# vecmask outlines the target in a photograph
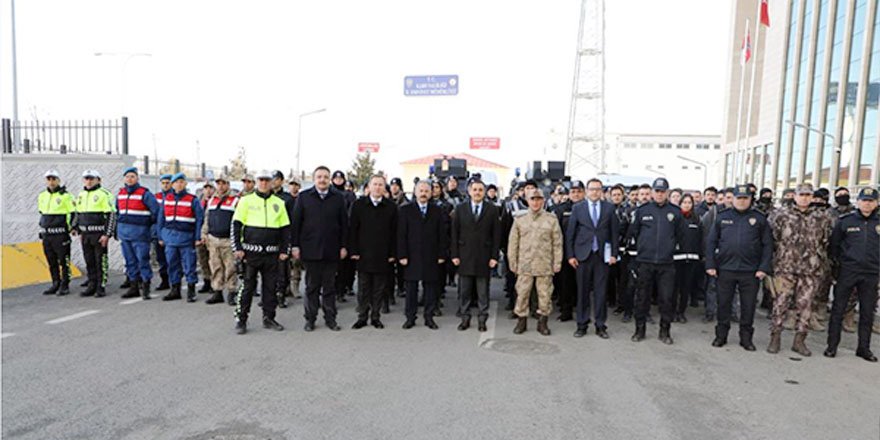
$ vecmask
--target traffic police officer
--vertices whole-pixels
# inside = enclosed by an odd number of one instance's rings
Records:
[[[674,259],[675,250],[683,234],[683,219],[679,208],[667,202],[668,181],[664,178],[656,178],[652,185],[653,201],[639,207],[633,214],[633,221],[627,232],[628,240],[635,240],[637,251],[635,260],[638,264],[635,308],[636,328],[632,340],[637,343],[645,338],[646,322],[651,303],[651,296],[653,289],[657,290],[661,316],[659,339],[666,344],[673,344],[670,332],[674,306],[674,280],[675,276]]]
[[[258,274],[265,287],[262,302],[264,328],[281,331],[284,327],[275,321],[277,298],[270,286],[276,286],[279,273],[279,261],[283,262],[288,259],[290,244],[290,219],[287,213],[284,200],[273,194],[271,185],[272,175],[267,171],[257,174],[258,187],[256,191],[241,198],[235,210],[232,226],[232,245],[236,259],[243,260],[245,265],[244,287],[237,296],[235,316],[236,320],[235,328],[238,334],[244,334],[252,300],[256,287]]]
[[[196,302],[196,296],[195,285],[198,279],[196,271],[196,259],[195,246],[201,243],[201,229],[203,221],[203,211],[198,199],[186,190],[186,176],[182,173],[178,173],[171,177],[173,192],[167,194],[163,202],[163,215],[158,216],[158,225],[160,241],[165,247],[166,256],[169,266],[169,275],[171,286],[171,291],[163,297],[163,301],[176,300],[181,299],[181,284],[184,274],[187,282],[187,302]]]
[[[706,271],[709,276],[717,277],[718,295],[718,310],[715,337],[712,346],[721,347],[726,344],[729,330],[733,299],[735,292],[739,292],[741,305],[739,325],[740,344],[746,351],[756,351],[752,341],[754,317],[759,283],[771,270],[771,261],[773,249],[772,233],[766,218],[760,211],[751,209],[752,194],[746,185],[737,185],[734,190],[734,207],[719,213],[709,234],[706,249]]]
[[[874,319],[874,311],[878,293],[878,275],[880,271],[880,222],[878,222],[878,191],[869,187],[861,190],[858,197],[858,209],[841,217],[834,227],[831,239],[831,254],[839,269],[835,290],[825,356],[835,357],[840,339],[843,316],[851,293],[855,288],[858,296],[859,304],[858,346],[856,355],[870,362],[877,362],[878,358],[870,351],[871,326]]]
[[[112,194],[100,185],[100,173],[95,170],[87,170],[83,173],[84,189],[78,195],[76,205],[76,215],[74,221],[75,234],[80,234],[83,253],[87,268],[88,282],[86,290],[82,292],[80,296],[90,296],[101,297],[105,296],[108,266],[107,247],[110,237],[115,236],[116,218]]]
[[[159,267],[159,272],[161,280],[160,285],[155,289],[159,291],[170,289],[168,278],[168,266],[165,254],[164,246],[160,244],[160,240],[158,234],[158,216],[162,216],[162,205],[165,197],[172,192],[171,185],[172,174],[163,174],[159,176],[160,190],[155,195],[159,210],[156,221],[151,228],[151,238],[153,243],[153,247]]]
[[[41,215],[39,225],[43,248],[53,285],[42,294],[47,295],[55,294],[62,296],[69,293],[70,271],[70,234],[71,230],[70,225],[75,208],[72,195],[66,191],[65,187],[60,185],[60,173],[56,170],[49,170],[44,175],[48,187],[38,195],[38,210]]]
[[[152,225],[156,220],[159,210],[159,206],[153,194],[146,188],[139,184],[138,170],[134,166],[123,171],[124,185],[120,188],[116,198],[116,207],[118,214],[117,236],[120,241],[125,262],[126,274],[131,286],[121,297],[126,298],[133,298],[139,296],[146,300],[150,299],[150,283],[153,276],[150,263],[150,245]]]

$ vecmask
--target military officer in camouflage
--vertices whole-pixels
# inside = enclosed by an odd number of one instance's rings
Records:
[[[551,309],[551,297],[553,289],[552,276],[561,270],[563,251],[562,233],[557,217],[544,209],[544,195],[539,189],[532,189],[526,193],[529,207],[528,213],[516,218],[511,229],[508,242],[508,259],[509,269],[517,275],[516,288],[517,296],[514,312],[519,319],[513,333],[520,334],[526,330],[529,311],[529,299],[533,287],[537,290],[539,319],[538,332],[545,336],[551,334],[547,324]]]
[[[797,311],[799,315],[792,350],[804,356],[810,356],[812,352],[804,345],[812,311],[812,303],[818,289],[821,285],[823,270],[828,260],[828,248],[831,232],[831,219],[823,210],[812,206],[813,189],[811,184],[799,184],[796,189],[795,203],[773,211],[769,219],[775,245],[773,265],[774,279],[774,286],[777,293],[774,302],[772,317],[771,339],[767,349],[768,353],[779,353],[782,329],[790,298],[794,295]]]

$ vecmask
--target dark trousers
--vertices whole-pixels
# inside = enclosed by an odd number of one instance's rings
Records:
[[[278,266],[278,253],[259,254],[255,253],[248,253],[244,259],[245,270],[243,286],[236,298],[236,306],[235,315],[238,320],[247,321],[253,297],[257,287],[257,277],[259,276],[264,287],[262,291],[261,303],[264,317],[274,319],[277,305],[277,298],[275,292],[268,286],[276,286],[279,273]]]
[[[579,262],[577,269],[577,303],[576,307],[578,327],[583,328],[587,326],[590,320],[591,308],[594,310],[593,315],[595,319],[596,329],[604,328],[607,316],[606,297],[607,282],[609,267],[605,263],[601,254],[597,251],[590,254],[587,259]]]
[[[351,288],[355,276],[356,262],[348,258],[338,261],[337,273],[335,279],[335,290],[337,295],[341,297],[345,295],[347,289]]]
[[[478,317],[483,318],[488,317],[489,301],[489,275],[487,270],[487,274],[484,276],[459,275],[460,308],[459,312],[462,317],[471,318],[470,308],[475,305],[478,305]],[[476,295],[476,304],[473,302]]]
[[[279,260],[277,264],[278,275],[276,276],[275,291],[277,294],[277,299],[279,300],[284,296],[286,296],[289,290],[291,273],[291,259],[289,258],[283,261]],[[222,286],[212,286],[216,290],[222,290]]]
[[[307,321],[313,323],[317,318],[318,310],[320,307],[323,311],[325,322],[329,324],[336,324],[336,299],[335,282],[338,265],[338,261],[327,261],[320,260],[316,261],[302,261],[306,270],[306,298],[304,302],[305,314],[304,316]]]
[[[157,261],[159,265],[159,269],[160,277],[164,280],[168,278],[168,265],[167,260],[165,254],[165,247],[162,245],[160,245],[158,240],[154,240],[152,241]]]
[[[843,316],[853,289],[857,291],[859,306],[858,341],[858,349],[864,351],[870,349],[870,342],[877,298],[878,274],[871,274],[857,273],[842,269],[834,290],[834,296],[829,326],[829,332],[827,343],[830,348],[837,348],[840,341]]]
[[[404,275],[405,266],[401,266],[400,264],[395,262],[394,267],[394,271],[396,282],[396,286],[398,291],[403,292],[405,288],[405,284]]]
[[[635,306],[635,296],[637,288],[637,283],[638,263],[630,256],[624,257],[624,261],[626,284],[622,297],[620,299],[620,303],[624,309],[624,314],[631,315],[633,314]]]
[[[380,319],[380,309],[385,298],[388,279],[388,274],[384,273],[368,273],[363,271],[359,271],[357,276],[358,280],[357,303],[358,320],[366,320],[369,312],[370,319],[376,321]]]
[[[739,333],[741,342],[750,341],[754,330],[753,326],[759,281],[755,276],[755,272],[745,272],[719,271],[717,281],[718,305],[716,331],[716,336],[726,340],[729,331],[734,297],[738,290],[740,297],[740,308]]]
[[[83,233],[81,236],[81,242],[84,259],[86,264],[89,287],[93,286],[102,289],[106,286],[108,269],[107,248],[101,245],[99,241],[103,233]]]
[[[575,306],[578,295],[577,273],[576,269],[572,268],[567,262],[563,262],[561,271],[557,275],[558,281],[558,304],[561,314],[566,315],[571,315]]]
[[[448,283],[446,284],[451,284],[455,282],[455,278],[457,273],[458,268],[451,262],[450,258],[446,263],[446,267],[447,271],[446,271],[448,279]]]
[[[701,274],[703,270],[703,262],[696,260],[681,260],[675,262],[676,274],[676,304],[675,311],[679,314],[684,314],[689,304],[690,300],[695,300],[697,287],[701,281]]]
[[[424,293],[424,318],[425,322],[429,322],[433,320],[434,313],[436,309],[439,286],[437,282],[422,282]],[[418,309],[418,295],[419,281],[406,281],[405,315],[408,321],[415,321]]]
[[[651,306],[653,292],[657,291],[658,302],[661,316],[660,327],[669,328],[673,318],[674,298],[675,269],[673,264],[658,264],[638,262],[637,283],[635,302],[635,317],[637,325],[644,325]]]
[[[42,240],[43,249],[53,284],[57,283],[65,287],[69,286],[70,276],[70,266],[71,240],[69,234],[55,234],[51,235],[45,235]]]

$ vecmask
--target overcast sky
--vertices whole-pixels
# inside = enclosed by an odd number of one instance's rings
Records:
[[[132,153],[193,162],[226,165],[240,144],[247,147],[249,167],[291,169],[295,163],[298,114],[323,107],[328,111],[303,119],[303,169],[321,164],[348,169],[359,142],[380,142],[379,166],[393,173],[400,161],[429,154],[466,152],[470,136],[501,137],[501,150],[475,154],[515,167],[543,157],[562,158],[569,108],[580,0],[502,0],[388,1],[382,0],[250,1],[17,0],[19,104],[20,119],[93,119],[117,117],[123,112],[130,117]],[[686,134],[720,134],[730,8],[730,0],[610,0],[606,2],[606,126],[608,132]],[[404,75],[458,74],[461,92],[455,97],[403,97]],[[0,24],[0,113],[11,117],[10,0],[3,0]],[[94,52],[152,53],[151,57],[131,57],[123,73],[126,56],[95,57]]]

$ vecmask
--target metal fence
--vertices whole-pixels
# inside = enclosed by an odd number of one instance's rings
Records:
[[[222,174],[228,174],[229,170],[229,166],[215,166],[202,163],[188,163],[177,160],[161,160],[145,155],[137,158],[134,164],[139,169],[141,174],[148,175],[172,174],[182,172],[190,179],[202,179],[206,180],[218,177]]]
[[[117,119],[52,121],[22,121],[7,119],[2,119],[2,141],[3,153],[21,153],[25,154],[45,152],[49,153],[110,154],[127,155],[129,151],[128,132],[128,117]]]

